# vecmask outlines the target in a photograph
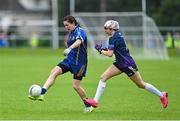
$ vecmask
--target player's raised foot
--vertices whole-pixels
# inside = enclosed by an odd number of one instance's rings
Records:
[[[83,111],[84,113],[88,113],[92,112],[94,108],[91,106],[89,107],[85,107]]]
[[[37,96],[36,98],[37,99],[35,100],[44,101],[44,95],[39,95],[41,96]]]
[[[28,98],[32,100],[36,100],[36,98],[30,95],[28,95]]]
[[[90,105],[95,108],[98,107],[98,104],[95,100],[91,99],[85,99],[86,102]]]
[[[167,108],[168,104],[168,93],[167,92],[163,92],[162,91],[163,95],[161,98],[160,96],[160,100],[162,104],[163,108]]]

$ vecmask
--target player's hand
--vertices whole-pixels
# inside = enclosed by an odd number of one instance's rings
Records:
[[[67,56],[70,52],[72,49],[70,46],[69,48],[65,49],[64,52],[64,56]]]
[[[106,51],[109,50],[105,47],[102,47],[101,43],[100,46],[98,43],[97,45],[96,43],[95,48],[101,55],[101,52],[102,50]]]
[[[109,50],[105,47],[100,48],[105,51],[107,51]]]
[[[102,45],[100,44],[101,45],[97,44],[96,43],[95,48],[101,55],[102,48]]]

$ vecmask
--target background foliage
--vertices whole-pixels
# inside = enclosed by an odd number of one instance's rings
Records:
[[[180,0],[146,0],[147,6],[146,4],[147,11],[146,11],[148,15],[152,17],[156,22],[158,26],[180,26],[180,21],[179,23],[180,18],[180,14],[177,12],[180,11]],[[135,11],[141,11],[141,0],[90,0],[92,1],[86,0],[75,0],[75,6],[76,12],[116,12]],[[70,14],[69,7],[69,0],[60,0],[59,3],[59,9],[60,25],[62,25],[62,19],[64,15]]]

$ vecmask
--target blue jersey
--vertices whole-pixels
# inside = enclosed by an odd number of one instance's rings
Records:
[[[69,38],[67,43],[68,45],[68,47],[72,45],[77,39],[81,40],[82,43],[78,47],[71,50],[67,57],[67,58],[69,62],[69,63],[77,65],[86,65],[87,63],[87,37],[85,32],[81,27],[77,26],[76,26],[75,30],[69,33]]]
[[[125,68],[131,66],[136,66],[136,65],[133,59],[130,55],[129,51],[126,46],[126,44],[124,38],[123,38],[121,33],[118,31],[116,31],[113,36],[109,38],[109,43],[108,48],[109,50],[113,50],[115,55],[115,59],[117,60],[115,60],[118,64],[120,68]]]

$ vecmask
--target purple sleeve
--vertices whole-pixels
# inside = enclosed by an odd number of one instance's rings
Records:
[[[110,37],[109,42],[108,49],[110,50],[114,50],[115,46],[114,43],[115,39],[111,38]]]
[[[109,51],[110,50],[114,50],[114,44],[113,46],[112,44],[108,46]]]

